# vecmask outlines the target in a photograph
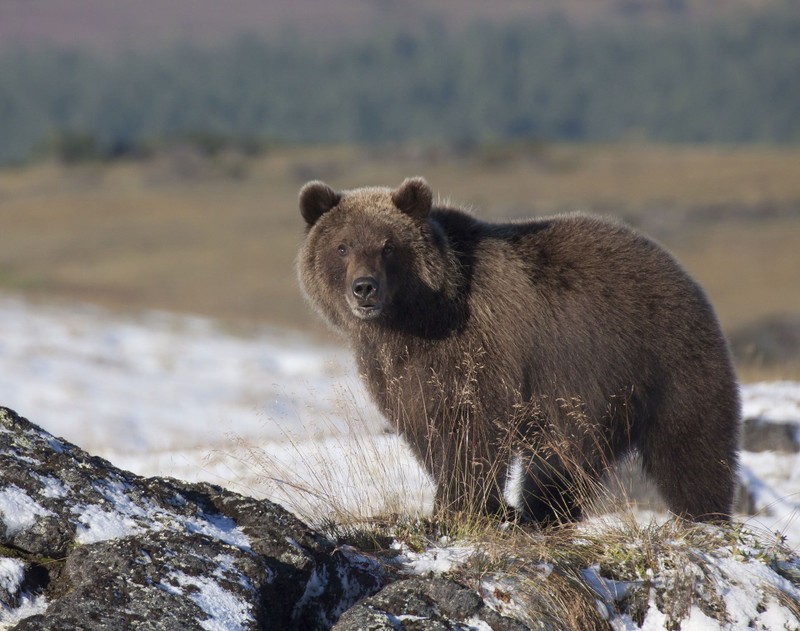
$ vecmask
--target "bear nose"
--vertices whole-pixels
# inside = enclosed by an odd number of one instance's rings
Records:
[[[359,277],[354,280],[352,284],[352,290],[355,297],[362,303],[369,301],[377,296],[379,285],[378,281],[373,277]]]

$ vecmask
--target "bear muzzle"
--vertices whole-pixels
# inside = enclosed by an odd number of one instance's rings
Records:
[[[362,319],[371,319],[380,315],[383,309],[383,302],[380,295],[381,288],[378,279],[372,276],[362,276],[355,279],[352,283],[352,297],[350,301],[350,305],[354,315]]]

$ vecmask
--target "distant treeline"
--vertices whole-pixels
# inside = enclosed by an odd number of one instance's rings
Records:
[[[195,133],[247,143],[251,141],[328,143],[337,142],[381,143],[416,140],[466,144],[511,139],[611,140],[629,137],[678,142],[800,142],[800,11],[796,1],[782,7],[732,20],[687,26],[578,28],[562,20],[504,25],[476,24],[465,32],[453,33],[432,22],[414,32],[366,34],[363,39],[322,46],[310,41],[264,41],[250,36],[214,49],[180,48],[148,53],[127,53],[108,58],[82,51],[7,50],[0,55],[0,162],[25,160],[50,147],[84,150],[105,157],[135,152],[150,143]]]

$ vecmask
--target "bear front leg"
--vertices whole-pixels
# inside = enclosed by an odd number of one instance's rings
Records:
[[[583,476],[574,474],[556,455],[543,456],[532,455],[523,470],[518,496],[514,501],[523,521],[531,521],[543,526],[575,521],[581,518],[582,512],[580,497],[584,496],[578,480]]]

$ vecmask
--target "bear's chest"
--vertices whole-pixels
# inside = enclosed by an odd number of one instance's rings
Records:
[[[480,346],[475,347],[460,340],[457,345],[439,341],[426,341],[406,344],[402,346],[378,346],[356,354],[362,378],[374,400],[390,421],[402,418],[415,424],[423,421],[437,423],[437,419],[481,415],[488,409],[504,411],[520,398],[520,376],[501,369],[505,363],[491,356]]]

